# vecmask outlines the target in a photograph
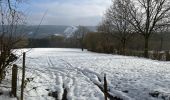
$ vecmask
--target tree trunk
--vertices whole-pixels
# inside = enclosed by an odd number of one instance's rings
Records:
[[[144,36],[145,40],[144,53],[144,57],[148,58],[149,57],[148,53],[149,45],[149,37],[145,37]]]
[[[159,51],[162,51],[163,43],[163,37],[161,37],[160,43],[160,47]]]
[[[126,40],[124,40],[123,43],[123,49],[122,47],[123,51],[123,53],[122,51],[123,55],[125,55],[125,51],[126,45]]]
[[[84,50],[83,45],[81,48],[83,52]]]
[[[123,40],[121,41],[122,45],[122,47],[121,50],[122,48],[121,53],[123,55],[125,55],[126,41],[127,40]]]
[[[83,40],[80,41],[81,45],[81,50],[84,51],[84,45]]]

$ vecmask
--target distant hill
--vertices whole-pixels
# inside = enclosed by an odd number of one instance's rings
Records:
[[[58,35],[56,34],[61,35],[59,34],[64,35],[66,35],[68,34],[69,36],[69,31],[72,32],[71,31],[73,32],[73,30],[69,29],[71,30],[69,30],[68,29],[72,27],[76,27],[77,26],[72,26],[56,25],[39,25],[41,26],[35,25],[20,25],[19,27],[18,25],[17,34],[20,35],[21,35],[21,33],[28,37],[33,38],[42,38],[47,37],[53,35]],[[96,31],[96,27],[94,26],[85,26],[91,31]],[[2,28],[0,25],[0,30],[1,32]],[[9,26],[5,26],[6,28]],[[64,33],[66,33],[66,32],[67,31],[67,34]]]
[[[24,33],[26,37],[27,36],[31,38],[42,38],[47,37],[49,36],[58,34],[65,35],[66,31],[67,31],[67,34],[66,35],[70,33],[68,32],[71,31],[73,32],[73,30],[67,30],[70,28],[74,26],[70,26],[54,25],[39,25],[41,26],[33,25],[28,26],[24,25],[20,25],[18,28],[17,32],[20,36],[20,33]],[[96,27],[94,26],[85,26],[91,31],[96,31]],[[0,29],[1,31],[1,26]],[[74,27],[76,27],[75,25]]]
[[[63,34],[64,30],[69,26],[59,26],[55,25],[57,26],[53,25],[42,25],[38,27],[39,26],[33,25],[35,26],[27,26],[25,29],[26,35],[27,33],[29,37],[38,38],[43,38],[51,35],[58,34]]]

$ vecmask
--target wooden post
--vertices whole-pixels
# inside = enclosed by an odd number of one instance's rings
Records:
[[[24,87],[25,75],[25,51],[23,54],[23,64],[22,68],[23,66],[22,71],[22,78],[21,91],[21,100],[23,100]]]
[[[17,95],[17,76],[18,70],[17,69],[17,65],[14,64],[12,70],[12,91],[11,92],[14,97],[18,96]]]
[[[104,74],[104,90],[105,100],[107,100],[108,95],[107,90],[107,85],[106,74]]]

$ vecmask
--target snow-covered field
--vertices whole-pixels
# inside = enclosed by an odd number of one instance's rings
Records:
[[[95,53],[86,51],[82,51],[78,49],[71,49],[49,48],[36,48],[38,49],[33,49],[27,52],[26,65],[27,69],[26,76],[28,78],[34,78],[29,83],[28,81],[25,91],[25,100],[56,100],[51,96],[55,96],[60,100],[65,100],[65,96],[69,100],[104,100],[104,95],[100,87],[103,87],[103,78],[105,73],[107,75],[108,87],[109,94],[114,97],[118,97],[124,100],[170,100],[170,62],[165,62],[150,60],[142,58],[121,56],[116,55]],[[16,62],[21,66],[21,61]]]

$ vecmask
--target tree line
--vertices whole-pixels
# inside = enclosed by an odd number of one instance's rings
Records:
[[[133,36],[139,35],[143,38],[144,42],[144,57],[148,57],[149,47],[149,41],[155,33],[156,34],[166,33],[169,31],[170,21],[170,1],[168,0],[113,0],[112,3],[112,5],[107,10],[105,14],[104,18],[99,27],[99,32],[112,36],[118,40],[121,46],[120,50],[121,54],[125,54],[127,48],[126,46],[128,41],[135,37]]]

